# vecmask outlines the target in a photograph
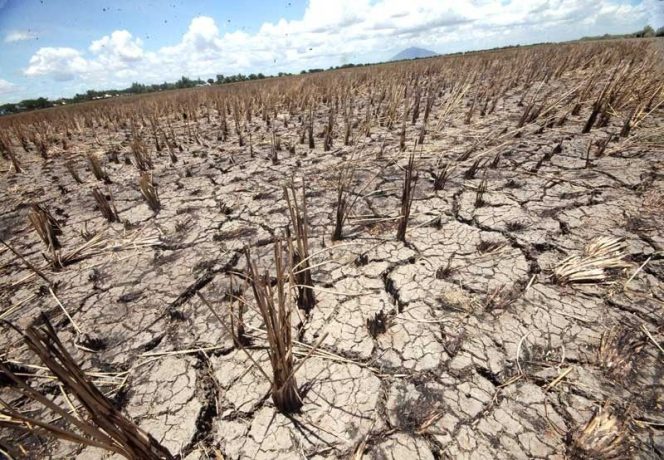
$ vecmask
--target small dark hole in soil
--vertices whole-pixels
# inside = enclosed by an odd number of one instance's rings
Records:
[[[519,189],[523,187],[523,184],[513,179],[509,179],[505,184],[504,187],[508,189]]]
[[[549,243],[543,242],[539,243],[533,243],[533,248],[537,251],[541,253],[544,252],[555,250],[555,247]]]
[[[192,269],[192,272],[195,274],[210,269],[215,265],[215,261],[213,260],[205,260],[197,263],[196,263]]]
[[[449,265],[447,266],[441,267],[437,269],[436,274],[435,273],[436,279],[440,280],[447,279],[453,275],[454,271],[453,267],[452,269]]]
[[[101,278],[101,273],[98,269],[94,268],[89,272],[88,279],[89,281],[94,283],[100,280]]]
[[[226,203],[221,203],[220,206],[220,211],[225,215],[229,215],[233,212],[232,208],[225,204]]]
[[[379,335],[385,333],[387,330],[388,318],[383,309],[381,309],[378,313],[374,314],[373,318],[367,318],[366,322],[368,330],[371,336],[375,338]]]
[[[570,229],[568,224],[564,222],[559,222],[559,224],[560,230],[562,235],[566,235],[570,233]]]
[[[29,368],[10,362],[3,361],[2,363],[9,371],[13,373],[31,374],[34,372]],[[0,371],[0,388],[7,386],[14,386],[14,383],[8,375],[2,371]]]
[[[486,368],[479,366],[481,367],[476,367],[476,369],[477,373],[492,383],[494,386],[498,386],[502,385],[502,383],[496,374],[490,370]]]
[[[128,403],[129,399],[129,385],[125,385],[113,396],[112,400],[116,408],[121,409]]]
[[[272,197],[272,193],[268,192],[259,192],[252,197],[253,200],[264,200],[269,199]]]
[[[355,265],[358,266],[363,266],[367,265],[369,261],[368,256],[367,254],[360,254],[355,260]]]
[[[503,243],[495,241],[486,241],[484,240],[479,243],[478,242],[477,248],[478,252],[482,253],[482,254],[490,252],[495,250],[503,246]]]
[[[137,300],[141,297],[142,293],[141,291],[138,291],[134,292],[130,292],[122,295],[118,297],[117,301],[121,303],[129,303],[133,302]]]
[[[108,346],[105,340],[99,336],[87,334],[82,334],[78,341],[79,345],[91,350],[95,351],[99,351],[103,350]]]
[[[512,232],[516,232],[524,230],[527,227],[525,223],[520,221],[510,221],[512,222],[507,222],[505,226],[508,231]]]
[[[160,344],[164,337],[164,335],[160,335],[152,339],[143,346],[144,353],[152,350],[158,346]]]

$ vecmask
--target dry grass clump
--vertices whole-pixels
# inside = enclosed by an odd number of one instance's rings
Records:
[[[628,458],[630,444],[629,421],[623,417],[618,415],[612,407],[606,405],[597,411],[584,427],[569,435],[568,452],[571,458],[588,459],[614,460]]]
[[[154,184],[152,180],[152,175],[149,173],[142,173],[139,179],[139,187],[142,195],[146,201],[151,210],[156,214],[160,211],[161,207],[158,191]]]
[[[438,191],[443,190],[448,179],[450,175],[451,171],[450,162],[445,162],[439,168],[438,172],[432,172],[434,180],[433,187],[434,191]]]
[[[93,174],[98,181],[102,181],[107,184],[111,184],[111,181],[101,162],[100,157],[92,153],[88,153],[87,156]],[[76,178],[72,172],[72,176],[76,179]]]
[[[474,179],[477,173],[483,162],[483,159],[480,157],[474,161],[468,169],[464,173],[464,178],[467,179]]]
[[[143,231],[138,231],[131,233],[124,231],[116,238],[111,237],[103,232],[95,233],[88,232],[84,230],[80,233],[86,241],[82,244],[73,248],[56,251],[46,258],[54,268],[62,268],[90,257],[97,254],[108,253],[116,253],[126,250],[137,250],[143,248],[158,246],[162,243],[158,234],[153,233],[145,235]]]
[[[236,321],[233,317],[230,328],[215,311],[199,291],[197,295],[233,337],[235,345],[245,352],[252,363],[270,383],[272,399],[277,409],[285,414],[299,411],[303,404],[295,377],[298,370],[317,349],[328,334],[324,334],[314,346],[310,348],[307,355],[295,366],[294,359],[294,343],[292,335],[291,315],[295,302],[293,292],[297,286],[294,270],[294,250],[292,244],[287,245],[288,253],[284,252],[282,240],[276,240],[274,247],[275,279],[271,278],[267,270],[260,274],[251,256],[249,248],[245,248],[246,264],[246,282],[251,288],[256,305],[265,325],[265,337],[268,343],[267,351],[270,359],[272,370],[272,377],[260,366],[244,346],[251,338],[244,336],[242,309]],[[231,298],[235,299],[246,305],[245,299],[231,294]]]
[[[603,283],[610,279],[609,270],[625,268],[629,266],[624,260],[626,253],[626,246],[622,238],[608,237],[597,237],[588,244],[581,255],[573,255],[561,261],[554,271],[554,280],[560,284],[577,283]]]
[[[484,206],[486,203],[484,199],[484,196],[488,188],[487,184],[486,171],[476,191],[475,204],[476,208]]]
[[[635,369],[636,360],[648,341],[642,333],[635,331],[634,327],[619,326],[615,326],[605,331],[602,335],[598,352],[598,358],[600,366],[608,376],[617,380],[623,380],[630,376]]]
[[[133,156],[133,162],[136,167],[140,171],[144,172],[152,169],[153,165],[152,160],[145,144],[139,137],[135,136],[131,143],[131,149]]]
[[[268,352],[272,368],[272,398],[275,405],[280,411],[287,413],[298,412],[303,403],[298,390],[295,374],[291,320],[291,304],[288,286],[288,279],[293,277],[292,268],[289,275],[283,261],[284,256],[281,241],[276,241],[274,249],[276,276],[276,294],[274,291],[268,273],[259,274],[255,264],[251,259],[249,251],[245,251],[250,283],[257,306],[264,321],[268,343]]]
[[[53,251],[46,259],[49,261],[53,268],[63,268],[76,262],[82,260],[92,254],[96,253],[102,249],[106,244],[101,233],[93,235],[84,243],[78,247],[70,250]]]
[[[43,326],[30,326],[24,336],[25,343],[57,379],[69,407],[65,409],[18,377],[6,366],[0,363],[0,370],[15,384],[15,388],[28,400],[44,407],[57,418],[31,415],[23,409],[12,407],[3,402],[0,411],[0,426],[28,431],[34,434],[46,434],[64,440],[91,447],[101,448],[129,459],[144,459],[148,460],[173,459],[171,453],[150,435],[126,417],[115,406],[88,378],[61,342],[46,316],[42,315]]]
[[[496,252],[502,248],[505,244],[503,242],[497,241],[485,240],[481,240],[477,245],[477,249],[480,254],[487,254]]]
[[[414,196],[414,191],[417,181],[417,176],[415,173],[414,154],[411,152],[404,174],[404,181],[401,200],[401,207],[397,232],[397,240],[400,241],[405,242],[406,232],[412,204]]]
[[[648,191],[643,194],[642,207],[643,212],[649,215],[656,215],[660,213],[664,213],[664,196],[658,191],[654,189]]]
[[[4,134],[0,134],[0,151],[3,156],[7,156],[10,160],[13,168],[16,173],[20,173],[22,170],[19,162],[12,147],[11,141],[8,135]]]
[[[344,164],[340,171],[337,182],[337,197],[335,207],[335,225],[332,237],[332,241],[340,241],[343,237],[343,226],[345,223],[352,205],[349,201],[349,195],[351,187],[355,177],[355,168],[352,162],[349,161]]]
[[[299,308],[308,312],[312,309],[315,304],[315,297],[313,289],[313,280],[310,265],[309,240],[309,227],[306,198],[304,179],[302,185],[302,196],[301,201],[298,201],[294,184],[292,182],[290,187],[284,187],[284,193],[288,206],[292,231],[296,244],[294,248],[292,246],[291,231],[288,231],[288,247],[293,259],[292,264],[295,279],[298,289],[297,303]]]
[[[59,242],[57,236],[63,234],[60,226],[53,216],[44,208],[37,204],[31,204],[31,210],[28,216],[31,224],[46,246],[49,252],[55,251],[61,247]]]
[[[251,344],[251,340],[246,334],[244,319],[244,315],[247,309],[247,305],[243,298],[238,298],[236,296],[233,286],[233,280],[231,276],[230,283],[230,290],[229,294],[230,298],[230,321],[231,333],[234,345],[237,347],[243,347]],[[248,280],[245,278],[245,291],[248,287]],[[235,309],[235,299],[237,298],[237,315]]]
[[[112,197],[109,192],[109,198],[101,191],[97,188],[94,188],[92,192],[95,200],[99,209],[103,216],[105,218],[110,222],[118,222],[120,221],[117,210],[113,201]]]
[[[83,183],[83,182],[78,173],[73,163],[74,162],[70,160],[66,160],[64,164],[66,168],[76,183],[80,184]]]

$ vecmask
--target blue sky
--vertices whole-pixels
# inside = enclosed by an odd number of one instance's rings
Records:
[[[440,53],[495,47],[509,44],[569,40],[585,35],[634,31],[649,23],[656,27],[664,26],[664,3],[660,0],[427,0],[233,0],[173,0],[167,1],[85,0],[0,0],[0,103],[41,96],[56,98],[91,89],[122,88],[134,81],[149,83],[175,80],[181,76],[208,78],[218,74],[263,72],[267,74],[333,65],[384,60],[409,46],[424,47]]]

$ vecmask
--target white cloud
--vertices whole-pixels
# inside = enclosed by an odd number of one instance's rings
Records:
[[[37,34],[35,32],[28,30],[16,30],[14,31],[10,31],[5,35],[4,42],[7,43],[11,43],[30,40],[37,38]]]
[[[0,94],[7,94],[13,92],[16,87],[17,86],[7,80],[1,79],[0,80]]]
[[[76,77],[84,76],[89,70],[89,62],[85,60],[77,49],[62,47],[58,48],[46,47],[38,50],[31,58],[29,62],[29,67],[24,71],[25,75],[30,76],[51,75],[55,80],[62,81],[70,80]]]
[[[24,72],[27,76],[49,75],[59,80],[78,78],[92,86],[100,87],[125,85],[137,80],[145,82],[171,80],[183,75],[208,77],[217,73],[297,71],[301,69],[388,58],[397,51],[410,46],[422,46],[440,52],[501,46],[508,44],[563,40],[585,35],[633,31],[643,27],[656,13],[662,2],[658,0],[645,0],[639,4],[619,4],[612,0],[513,0],[508,3],[486,0],[458,0],[451,2],[436,0],[310,0],[301,19],[264,23],[254,35],[241,31],[221,33],[213,18],[204,16],[194,17],[178,43],[152,51],[144,50],[142,41],[125,30],[119,30],[92,42],[88,49],[89,54],[70,48],[42,48],[33,56]]]
[[[142,47],[142,43],[139,38],[133,39],[131,33],[125,30],[114,31],[110,36],[105,36],[98,40],[92,42],[89,49],[92,53],[98,55],[98,59],[106,64],[118,65],[141,60],[144,54]]]

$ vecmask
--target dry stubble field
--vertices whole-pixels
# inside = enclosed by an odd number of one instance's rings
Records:
[[[103,441],[117,453],[56,439],[33,420],[93,439],[102,435],[74,425],[77,418],[95,423],[76,391],[38,358],[19,331],[43,338],[47,362],[57,354],[45,331],[50,323],[72,358],[112,404],[164,447],[153,457],[208,458],[656,458],[664,454],[664,255],[664,85],[661,40],[633,40],[541,46],[485,52],[96,102],[0,118],[2,161],[0,317],[3,321],[0,343],[0,450],[16,458],[106,458],[128,452],[115,438]],[[285,344],[300,410],[279,409],[271,395],[273,341],[269,340],[257,293],[273,293],[292,328],[276,327]],[[44,409],[52,401],[60,410]]]

